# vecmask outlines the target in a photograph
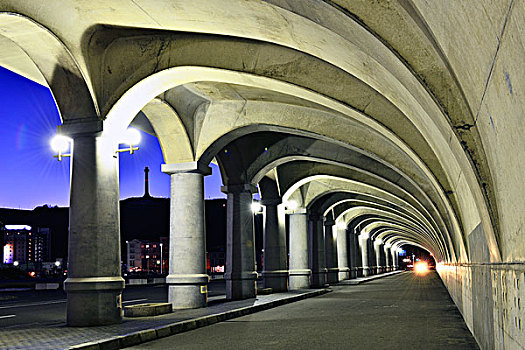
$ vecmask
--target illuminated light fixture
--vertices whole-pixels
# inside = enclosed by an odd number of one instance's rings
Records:
[[[123,149],[119,149],[115,152],[119,153],[122,152],[128,152],[132,155],[135,151],[139,150],[139,147],[134,147],[139,144],[141,140],[141,136],[140,132],[136,129],[132,128],[128,128],[125,132],[123,138],[123,139],[120,143],[126,144],[130,147],[128,148]]]
[[[262,207],[260,203],[256,201],[253,201],[251,205],[251,209],[253,213],[257,214],[262,212]]]
[[[13,264],[13,266],[16,266],[14,267],[19,266],[19,262],[18,261],[14,261]]]
[[[61,262],[60,261],[56,261],[55,264],[56,267],[60,267],[61,266]]]
[[[59,154],[53,156],[55,159],[56,157],[58,161],[60,161],[65,157],[69,157],[72,155],[69,153],[64,153],[69,150],[70,146],[72,140],[69,138],[63,135],[56,135],[51,141],[51,147],[53,151],[58,153]]]
[[[295,200],[291,200],[286,202],[286,208],[289,210],[296,210],[298,208],[298,204]]]
[[[343,221],[339,221],[337,224],[337,229],[341,230],[345,230],[347,226],[345,222]]]

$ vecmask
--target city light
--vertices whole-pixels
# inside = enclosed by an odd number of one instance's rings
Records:
[[[14,261],[13,264],[13,266],[17,267],[18,265],[19,267],[19,262],[18,261]]]

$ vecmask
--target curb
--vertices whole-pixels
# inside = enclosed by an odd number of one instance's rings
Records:
[[[144,330],[124,335],[101,340],[96,342],[92,342],[84,343],[70,347],[67,349],[100,350],[113,350],[138,345],[142,343],[185,332],[227,320],[247,315],[261,311],[273,308],[290,303],[325,294],[332,291],[329,289],[322,289],[309,292],[294,296],[273,301],[267,303],[240,308],[224,312],[178,322],[151,329]]]

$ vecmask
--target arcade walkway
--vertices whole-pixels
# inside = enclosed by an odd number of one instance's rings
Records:
[[[395,349],[399,348],[416,349],[479,349],[475,341],[436,273],[432,272],[425,276],[421,276],[408,272],[353,286],[336,286],[331,293],[289,304],[276,308],[249,315],[133,347],[133,349],[168,349],[172,348],[189,349],[218,348],[223,349]]]

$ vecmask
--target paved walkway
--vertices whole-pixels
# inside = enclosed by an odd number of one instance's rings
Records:
[[[131,349],[207,349],[214,348],[226,350],[233,349],[479,349],[437,274],[432,272],[424,276],[416,275],[411,272],[407,272],[357,285],[341,285],[333,287],[331,293],[246,316],[229,320],[207,327],[161,339],[134,347]]]

